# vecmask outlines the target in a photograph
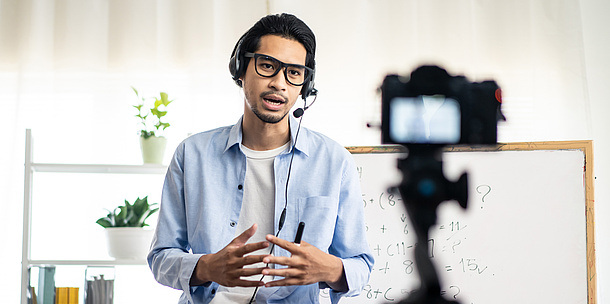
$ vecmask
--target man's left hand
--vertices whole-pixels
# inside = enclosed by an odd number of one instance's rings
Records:
[[[276,237],[272,235],[267,235],[265,240],[290,252],[292,257],[283,257],[269,256],[264,258],[262,262],[286,266],[288,268],[276,269],[264,269],[262,274],[283,277],[283,279],[269,282],[264,285],[267,287],[278,286],[301,285],[307,285],[319,282],[326,282],[333,289],[337,291],[347,291],[347,286],[342,261],[337,257],[322,251],[307,242],[303,242],[299,245]]]

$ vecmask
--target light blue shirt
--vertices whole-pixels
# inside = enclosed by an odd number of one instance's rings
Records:
[[[242,142],[241,118],[237,124],[193,135],[183,141],[176,150],[165,177],[158,223],[148,258],[148,263],[157,282],[183,291],[179,303],[208,303],[214,296],[219,284],[213,282],[200,286],[189,286],[190,279],[200,255],[218,252],[234,238],[241,208],[246,167],[246,158],[238,146]],[[349,152],[337,143],[323,135],[305,128],[301,128],[295,151],[288,189],[288,198],[286,220],[279,237],[288,240],[294,239],[299,221],[307,223],[302,240],[342,259],[349,290],[343,293],[331,290],[331,303],[337,303],[341,296],[357,296],[368,281],[374,261],[365,233],[365,223],[360,184],[355,164]],[[313,285],[260,288],[256,297],[257,303],[319,303],[319,288],[329,288],[324,282]],[[291,153],[287,150],[276,157],[274,163],[275,187],[275,231],[285,203],[285,188]],[[291,137],[294,143],[298,123],[294,117],[290,116]],[[276,246],[273,253],[277,256],[290,256],[289,252]]]

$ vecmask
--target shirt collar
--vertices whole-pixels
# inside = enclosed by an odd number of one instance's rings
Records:
[[[239,145],[242,141],[243,135],[242,128],[243,114],[236,124],[231,127],[229,135],[226,146],[224,152],[225,152],[235,145]],[[309,152],[308,132],[302,127],[299,133],[299,137],[296,144],[296,150],[302,152],[308,156]],[[289,114],[289,122],[291,133],[291,142],[295,142],[296,136],[297,131],[299,127],[299,121],[291,115]],[[292,148],[288,151],[289,153]]]

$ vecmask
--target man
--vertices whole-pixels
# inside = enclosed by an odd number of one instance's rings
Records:
[[[342,296],[356,296],[368,281],[373,261],[365,236],[364,218],[359,180],[353,159],[345,149],[329,138],[305,128],[289,113],[299,96],[306,97],[315,93],[313,82],[315,63],[315,36],[307,26],[292,14],[269,15],[258,21],[236,44],[230,64],[233,79],[244,91],[244,114],[237,124],[193,135],[179,145],[170,164],[164,185],[158,223],[148,260],[156,280],[162,284],[184,291],[179,303],[318,303],[319,288],[331,288],[331,301],[336,304]],[[306,224],[300,245],[293,242],[299,222]]]

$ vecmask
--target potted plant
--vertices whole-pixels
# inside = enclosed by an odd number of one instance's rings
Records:
[[[148,204],[147,196],[142,199],[138,197],[132,205],[126,199],[124,205],[116,207],[114,210],[108,212],[106,216],[98,219],[96,223],[105,228],[109,256],[118,259],[141,259],[146,258],[152,237],[153,230],[148,228],[147,219],[158,211],[159,207],[153,207],[157,204]]]
[[[150,100],[154,100],[152,106],[145,106],[147,103],[147,98],[141,97],[135,88],[131,87],[140,101],[142,102],[137,105],[132,106],[138,110],[136,117],[140,119],[141,128],[140,133],[140,144],[142,152],[143,162],[146,163],[161,164],[165,151],[167,142],[166,138],[159,134],[169,127],[169,123],[162,121],[162,119],[167,113],[167,107],[173,100],[168,100],[168,94],[164,92],[160,92],[160,96],[149,98]]]

